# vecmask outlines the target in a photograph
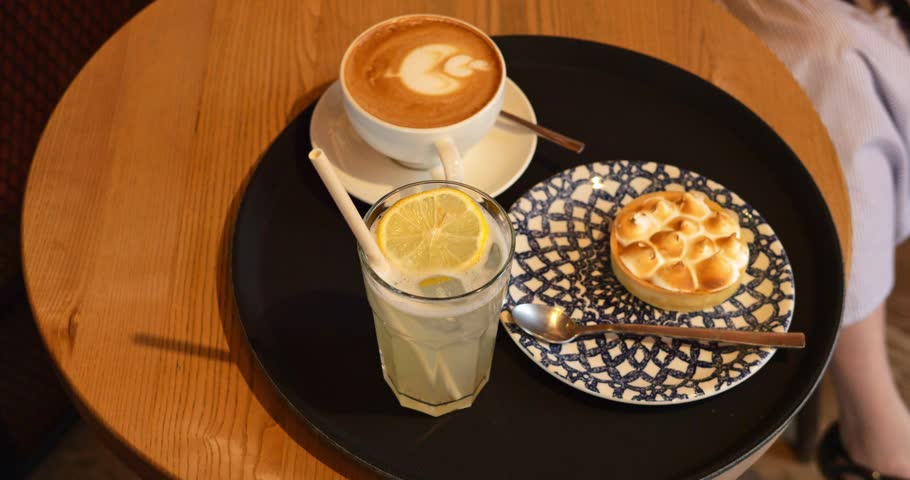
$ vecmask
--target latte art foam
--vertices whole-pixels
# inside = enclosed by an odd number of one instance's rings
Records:
[[[491,67],[487,61],[474,58],[468,55],[461,54],[458,48],[452,45],[444,44],[432,44],[415,48],[406,55],[398,72],[386,72],[385,78],[399,78],[405,88],[415,93],[429,96],[450,95],[465,87],[466,83],[463,79],[470,76],[476,71],[489,71]]]
[[[495,95],[502,80],[503,72],[495,46],[486,38],[468,27],[447,19],[429,16],[414,16],[400,19],[377,27],[360,38],[352,48],[343,68],[345,85],[353,98],[364,110],[385,121],[399,126],[415,128],[429,128],[450,125],[465,119],[482,109]]]

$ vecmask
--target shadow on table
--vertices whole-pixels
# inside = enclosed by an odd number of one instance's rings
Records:
[[[184,354],[197,356],[220,361],[231,361],[230,351],[206,346],[194,343],[157,336],[143,333],[137,333],[132,336],[133,343],[142,346]]]
[[[298,98],[292,105],[285,119],[287,124],[294,122],[300,114],[306,110],[311,105],[315,103],[334,82],[334,80],[319,85],[311,89],[305,94]],[[246,182],[244,182],[244,187],[246,186]]]
[[[225,337],[229,346],[228,359],[235,363],[256,398],[278,425],[304,449],[321,462],[347,478],[373,478],[374,474],[356,462],[346,459],[342,453],[335,449],[302,421],[279,394],[275,390],[256,360],[245,337],[239,317],[231,281],[231,246],[235,222],[244,192],[259,161],[248,170],[230,205],[227,216],[224,220],[219,247],[219,257],[217,277],[217,287],[219,314]],[[321,93],[327,85],[313,90]],[[309,102],[318,97],[316,94]]]

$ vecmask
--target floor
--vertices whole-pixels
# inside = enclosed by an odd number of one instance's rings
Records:
[[[71,428],[48,458],[34,470],[28,480],[52,480],[78,478],[87,480],[106,479],[129,479],[138,478],[111,453],[85,424],[80,422]],[[896,379],[906,401],[910,402],[910,241],[899,247],[897,265],[897,284],[888,305],[888,347]],[[746,477],[750,479],[775,480],[814,480],[823,478],[813,463],[799,463],[792,447],[793,432],[791,428],[752,469]],[[832,384],[826,377],[819,388],[822,396],[819,427],[823,429],[837,418],[837,407]]]
[[[896,284],[888,303],[887,310],[888,326],[887,335],[888,351],[895,378],[905,401],[910,405],[910,242],[906,242],[898,248],[896,269],[897,275]],[[798,479],[813,480],[823,478],[814,463],[806,464],[800,463],[787,440],[783,439],[775,444],[770,450],[753,468],[758,478],[780,480]],[[826,377],[819,389],[822,396],[820,411],[820,435],[837,417],[837,404],[830,378]]]
[[[64,479],[101,480],[140,479],[131,470],[118,460],[116,456],[103,445],[101,441],[85,423],[79,420],[64,436],[56,447],[50,454],[29,476],[29,480],[60,480]]]

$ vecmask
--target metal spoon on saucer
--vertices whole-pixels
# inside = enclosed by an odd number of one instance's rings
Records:
[[[531,122],[506,111],[502,110],[500,114],[502,117],[519,124],[531,130],[541,137],[567,149],[579,154],[584,150],[585,146],[583,142],[576,140],[547,128]]]
[[[534,304],[521,304],[512,309],[512,317],[515,323],[529,334],[541,340],[552,343],[567,343],[583,335],[615,333],[658,336],[691,340],[703,340],[757,346],[789,348],[805,348],[805,335],[800,333],[755,332],[725,329],[680,327],[657,325],[618,323],[589,326],[576,323],[560,308]]]

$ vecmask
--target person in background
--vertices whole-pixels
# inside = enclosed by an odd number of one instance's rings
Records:
[[[910,412],[897,390],[886,354],[884,303],[895,282],[895,247],[910,236],[910,51],[907,34],[910,17],[909,0],[719,0],[729,11],[760,37],[789,69],[814,105],[829,132],[845,173],[852,208],[853,250],[841,331],[831,362],[840,410],[840,420],[826,433],[819,450],[819,465],[827,478],[910,478]]]

